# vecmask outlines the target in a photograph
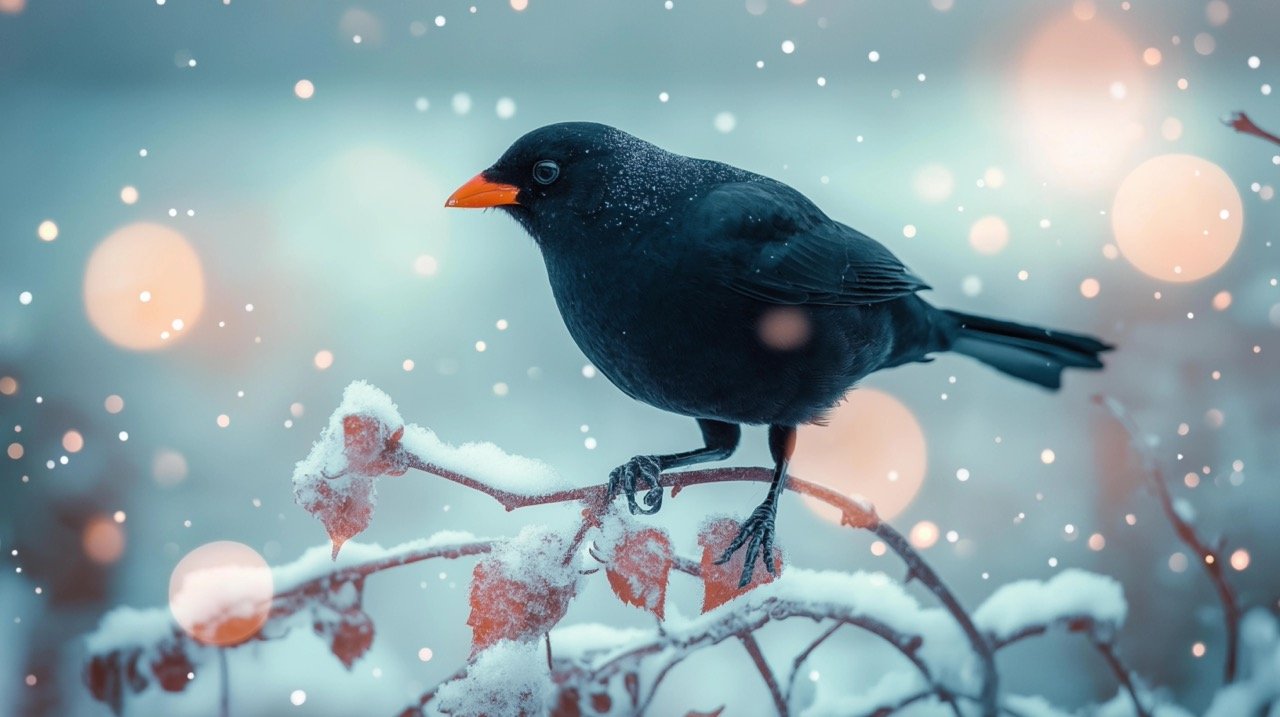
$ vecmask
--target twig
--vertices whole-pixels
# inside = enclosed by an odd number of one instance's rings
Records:
[[[917,579],[939,599],[961,627],[983,666],[983,679],[980,701],[986,714],[995,714],[998,704],[998,676],[989,645],[982,638],[969,615],[946,585],[902,535],[878,518],[873,508],[824,486],[791,476],[785,489],[804,495],[808,495],[841,510],[843,524],[874,532],[907,563],[909,577]],[[394,462],[456,482],[491,496],[509,511],[519,508],[573,501],[587,501],[599,510],[604,508],[605,486],[590,486],[537,495],[521,495],[490,486],[471,477],[437,466],[397,444]],[[716,468],[661,474],[660,486],[671,488],[673,497],[686,487],[733,481],[772,482],[772,471],[764,468]]]
[[[227,647],[219,647],[217,650],[219,656],[220,668],[220,717],[230,717],[230,693],[228,659],[226,653]]]
[[[785,695],[786,699],[789,705],[794,690],[797,678],[803,665],[814,651],[837,631],[844,623],[837,622],[824,631],[794,658],[791,672],[788,679],[788,684]]]
[[[662,679],[669,670],[698,648],[707,647],[734,637],[741,638],[752,633],[771,621],[799,617],[808,618],[817,621],[831,619],[842,625],[856,626],[882,638],[907,658],[932,688],[932,692],[946,700],[949,693],[945,688],[937,684],[929,667],[917,653],[922,641],[921,636],[902,633],[876,619],[863,616],[840,615],[819,610],[811,604],[775,598],[770,598],[757,605],[750,605],[751,613],[728,612],[719,620],[703,627],[698,633],[687,635],[669,633],[657,635],[652,639],[609,656],[589,671],[589,681],[604,681],[650,655],[668,653],[674,655],[658,674],[641,709],[648,704]]]
[[[1141,439],[1142,433],[1124,406],[1118,401],[1108,396],[1096,395],[1094,400],[1108,409],[1125,430],[1142,461],[1148,484],[1157,497],[1165,515],[1180,540],[1198,556],[1200,564],[1215,588],[1223,610],[1226,639],[1224,682],[1228,684],[1234,682],[1236,676],[1241,612],[1234,590],[1227,580],[1223,567],[1222,545],[1213,547],[1201,537],[1189,520],[1184,519],[1175,506],[1161,467],[1146,442]]]
[[[1093,616],[1085,614],[1062,616],[1052,622],[1029,625],[1015,633],[1001,639],[991,638],[993,649],[997,651],[1027,638],[1044,634],[1054,627],[1058,626],[1065,627],[1068,632],[1085,634],[1104,660],[1122,688],[1127,692],[1133,703],[1136,717],[1152,717],[1139,695],[1137,687],[1131,670],[1123,663],[1115,649],[1111,633],[1113,629],[1110,625],[1099,624]]]
[[[780,717],[789,717],[790,713],[788,702],[784,697],[774,674],[768,665],[757,641],[751,631],[739,636],[739,637],[768,688]]]
[[[998,709],[998,678],[992,646],[981,634],[968,613],[933,570],[911,546],[904,536],[886,523],[881,522],[872,530],[908,564],[907,582],[916,578],[933,593],[953,617],[964,633],[983,666],[983,680],[979,698],[985,715],[994,715]]]
[[[1253,135],[1278,145],[1280,145],[1280,137],[1264,130],[1259,127],[1243,112],[1235,112],[1229,117],[1223,120],[1226,125],[1234,129],[1239,133]]]

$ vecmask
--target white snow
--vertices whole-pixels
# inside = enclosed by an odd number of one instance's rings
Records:
[[[469,477],[494,488],[518,495],[534,496],[557,490],[573,488],[572,484],[563,479],[548,465],[540,461],[507,453],[492,443],[484,442],[467,443],[457,446],[443,442],[430,430],[410,423],[406,428],[402,441],[405,448],[429,463],[449,471]]]
[[[167,607],[142,609],[123,606],[113,609],[104,615],[95,631],[85,637],[85,647],[89,654],[105,654],[113,651],[137,647],[147,649],[173,637],[178,628]]]
[[[996,590],[973,614],[975,624],[999,640],[1006,639],[1030,626],[1050,624],[1062,618],[1089,616],[1099,623],[1118,627],[1125,619],[1127,608],[1120,583],[1112,578],[1077,569],[1067,569],[1055,575],[1047,581],[1025,580],[1009,583]]]
[[[272,568],[277,593],[288,592],[304,583],[340,570],[368,563],[402,559],[432,549],[473,543],[481,539],[469,532],[445,530],[437,532],[428,537],[409,541],[387,548],[375,543],[347,542],[336,560],[331,560],[329,546],[315,546],[306,550],[297,560]]]
[[[842,717],[873,714],[878,708],[895,705],[927,689],[928,685],[918,672],[909,670],[898,670],[884,674],[872,688],[861,694],[851,695],[841,689],[840,680],[820,680],[816,683],[817,689],[813,703],[801,713],[802,717]],[[914,704],[910,714],[919,716],[948,715],[952,714],[949,707],[935,697]]]
[[[551,631],[551,643],[553,656],[558,659],[580,661],[595,653],[615,649],[624,645],[633,644],[652,637],[654,632],[650,629],[632,628],[618,628],[598,623],[583,623],[562,627],[558,627]]]
[[[467,670],[467,674],[462,678],[443,685],[438,692],[435,705],[440,711],[455,717],[489,717],[499,715],[540,715],[548,712],[552,695],[551,681],[543,644],[539,641],[520,642],[505,640],[494,644],[479,654]]]

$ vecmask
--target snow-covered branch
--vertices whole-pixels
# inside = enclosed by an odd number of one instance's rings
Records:
[[[492,444],[447,445],[428,429],[404,423],[389,397],[361,381],[348,388],[341,404],[293,477],[295,497],[328,531],[332,547],[310,549],[298,561],[272,569],[273,589],[262,622],[240,642],[271,640],[284,634],[302,614],[348,669],[367,652],[374,638],[374,620],[362,610],[364,580],[382,571],[430,559],[478,558],[470,585],[472,653],[468,663],[405,709],[404,716],[440,713],[453,715],[645,713],[668,674],[691,655],[729,640],[742,643],[778,714],[885,716],[925,702],[958,716],[1056,714],[1042,699],[1001,693],[993,654],[1022,640],[1059,630],[1086,635],[1120,684],[1113,714],[1146,717],[1182,714],[1156,698],[1121,660],[1114,640],[1128,612],[1120,584],[1110,578],[1068,568],[1046,581],[1024,580],[999,587],[973,612],[966,609],[918,551],[869,505],[816,484],[792,478],[789,488],[840,509],[846,525],[874,533],[905,562],[907,573],[900,584],[882,573],[818,571],[787,565],[780,547],[772,555],[777,575],[762,570],[744,589],[737,585],[744,558],[740,552],[727,566],[715,562],[738,528],[732,516],[709,516],[698,530],[701,555],[683,556],[662,528],[638,520],[609,502],[604,485],[572,486],[540,462],[504,453]],[[525,525],[514,537],[492,539],[448,531],[387,549],[349,541],[372,520],[379,477],[403,475],[412,468],[490,495],[508,510],[561,503],[580,504],[582,518],[566,526]],[[167,609],[119,609],[109,613],[87,643],[86,681],[97,698],[122,712],[127,694],[141,692],[154,682],[171,692],[183,691],[196,664],[207,660],[213,648],[175,624]],[[797,676],[819,647],[845,625],[880,637],[904,658],[864,694],[846,694],[821,683],[812,701],[799,705]],[[1153,487],[1176,531],[1202,558],[1228,609],[1228,631],[1239,630],[1239,611],[1221,570],[1221,548],[1210,547],[1195,531],[1187,510],[1179,510],[1128,414],[1112,399],[1099,399],[1128,429],[1144,458]],[[651,630],[559,624],[584,581],[602,571],[620,602],[648,612],[659,621]],[[799,617],[821,628],[792,661],[784,680],[774,671],[756,634],[766,624]],[[661,483],[675,495],[689,487],[733,481],[768,481],[772,473],[760,468],[726,468],[664,474]],[[703,586],[702,614],[691,619],[666,612],[667,586],[672,572],[688,575]],[[1270,705],[1266,690],[1240,684],[1224,704]],[[924,607],[904,586],[918,580],[939,606]],[[1265,654],[1280,655],[1280,639],[1255,639]],[[1274,617],[1258,617],[1254,622],[1277,631]],[[1227,675],[1234,674],[1234,635]]]

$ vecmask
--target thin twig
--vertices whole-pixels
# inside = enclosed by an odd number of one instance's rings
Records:
[[[1231,684],[1236,678],[1241,611],[1236,595],[1224,572],[1223,545],[1213,546],[1203,539],[1193,525],[1178,512],[1159,464],[1137,425],[1123,405],[1115,399],[1105,395],[1095,395],[1094,400],[1108,409],[1125,430],[1142,461],[1148,485],[1156,495],[1165,515],[1180,540],[1198,556],[1200,564],[1215,588],[1222,607],[1226,639],[1224,683]]]
[[[739,636],[739,637],[768,688],[780,717],[789,717],[790,713],[788,703],[783,694],[772,670],[768,665],[757,641],[751,631]]]
[[[915,578],[928,588],[939,600],[961,628],[983,667],[983,680],[979,698],[984,714],[993,715],[998,711],[998,678],[992,645],[982,636],[971,617],[935,572],[911,546],[905,537],[888,524],[881,522],[872,530],[908,564],[907,582]]]
[[[814,651],[837,631],[844,623],[837,622],[825,630],[794,658],[785,695],[788,704],[790,703],[798,676],[803,665]]]
[[[1253,135],[1278,145],[1280,145],[1280,137],[1264,130],[1259,127],[1243,112],[1236,112],[1224,120],[1224,124],[1234,129],[1239,133]]]
[[[1136,717],[1151,717],[1150,713],[1139,696],[1132,672],[1121,660],[1112,641],[1115,626],[1099,623],[1093,616],[1086,614],[1061,616],[1051,622],[1028,625],[1013,634],[998,639],[993,636],[990,640],[994,650],[999,650],[1028,638],[1045,634],[1054,627],[1063,627],[1069,632],[1086,634],[1091,643],[1103,658],[1122,689],[1126,690],[1133,703]]]
[[[955,596],[921,556],[900,533],[879,519],[872,507],[824,486],[791,476],[786,483],[786,490],[810,496],[842,511],[842,524],[873,531],[908,564],[908,577],[917,579],[937,597],[961,627],[984,668],[980,701],[986,714],[997,712],[998,676],[990,649]],[[521,495],[490,486],[473,478],[438,466],[404,448],[403,444],[395,444],[392,459],[395,463],[435,475],[490,495],[509,511],[519,508],[573,501],[586,501],[603,511],[606,486],[589,486],[538,495]],[[686,487],[733,481],[772,482],[772,471],[764,468],[715,468],[661,474],[660,486],[671,488],[673,497]]]
[[[220,717],[230,717],[230,696],[229,673],[227,653],[227,647],[220,647],[216,649],[219,655],[220,669]]]

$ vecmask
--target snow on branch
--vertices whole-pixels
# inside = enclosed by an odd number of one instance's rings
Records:
[[[1120,585],[1112,578],[1066,569],[1045,581],[1023,580],[1000,587],[971,613],[901,533],[879,518],[870,504],[793,477],[787,488],[838,508],[849,527],[872,532],[902,559],[907,569],[901,584],[881,573],[819,571],[788,565],[779,546],[771,557],[778,572],[758,571],[755,581],[740,589],[741,552],[727,566],[715,563],[738,525],[732,516],[709,516],[699,528],[699,555],[683,555],[663,528],[637,519],[610,503],[605,485],[572,485],[541,462],[507,454],[489,443],[450,446],[427,429],[404,422],[390,397],[365,382],[352,383],[307,457],[298,463],[293,478],[295,500],[324,524],[332,542],[272,571],[274,590],[264,623],[241,642],[271,640],[284,634],[302,614],[348,670],[367,652],[375,636],[373,619],[362,608],[364,580],[385,570],[429,559],[476,558],[469,593],[472,654],[467,663],[404,709],[403,717],[440,713],[453,715],[645,713],[666,676],[689,656],[714,645],[737,642],[747,652],[778,714],[886,716],[915,705],[931,704],[956,716],[1061,714],[1041,699],[1000,693],[994,657],[998,649],[1057,629],[1086,635],[1121,685],[1115,699],[1100,708],[1109,716],[1162,717],[1181,713],[1157,700],[1121,661],[1113,641],[1128,611]],[[582,517],[566,526],[526,525],[512,538],[487,539],[449,531],[387,549],[350,541],[372,521],[379,477],[404,475],[412,468],[489,495],[509,510],[549,504],[578,504]],[[125,696],[156,684],[171,692],[183,691],[195,666],[234,647],[211,647],[177,626],[167,610],[118,608],[87,639],[86,681],[95,697],[121,712]],[[845,626],[869,632],[893,647],[904,658],[864,694],[845,694],[823,682],[811,702],[797,705],[796,676],[824,642]],[[647,613],[657,622],[650,630],[559,624],[584,583],[601,569],[619,601]],[[765,624],[799,617],[819,628],[782,679],[771,668],[756,634]],[[772,471],[759,468],[725,468],[663,474],[660,485],[676,494],[688,487],[735,481],[769,481]],[[703,587],[702,614],[689,619],[667,609],[667,586],[673,572],[689,576]],[[1182,538],[1218,565],[1220,552],[1201,541],[1152,468],[1165,512]],[[1280,631],[1273,616],[1263,615],[1249,623],[1254,651],[1280,665]],[[1224,704],[1264,704],[1270,671],[1254,669],[1254,680],[1233,687]],[[917,580],[939,606],[924,606],[904,586]],[[1120,404],[1100,398],[1137,438]]]

